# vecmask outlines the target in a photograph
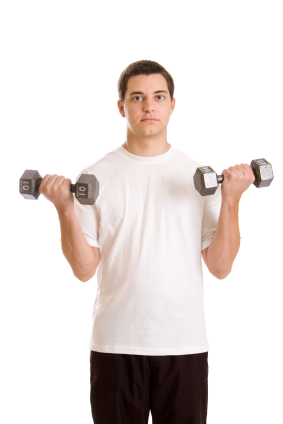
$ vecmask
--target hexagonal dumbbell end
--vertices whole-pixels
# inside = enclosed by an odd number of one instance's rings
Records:
[[[194,184],[197,191],[203,196],[214,194],[219,184],[218,185],[218,180],[216,172],[210,167],[208,166],[204,166],[206,167],[199,167],[196,171],[193,178],[194,180]]]
[[[31,200],[37,200],[40,195],[39,188],[42,178],[38,171],[36,170],[26,170],[22,175],[19,181],[19,190],[21,195],[25,198]]]
[[[87,205],[93,205],[95,202],[99,194],[99,183],[95,176],[91,174],[82,174],[75,185],[75,195],[79,203]]]
[[[274,178],[272,167],[272,166],[268,161],[263,158],[260,159],[252,160],[250,165],[254,173],[256,179],[255,180],[253,184],[258,188],[266,187],[270,185]]]

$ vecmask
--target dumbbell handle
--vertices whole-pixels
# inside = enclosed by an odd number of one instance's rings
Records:
[[[217,179],[218,183],[222,183],[224,179],[224,175],[222,173],[221,175],[217,175]],[[255,177],[256,177],[256,176],[254,173]]]
[[[70,190],[72,193],[76,193],[76,184],[71,184],[70,186]],[[39,189],[42,179],[39,179],[37,185],[37,189]]]

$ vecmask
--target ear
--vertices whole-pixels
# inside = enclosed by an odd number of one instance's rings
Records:
[[[171,104],[171,114],[172,114],[175,108],[176,100],[177,99],[173,98]]]
[[[125,113],[124,106],[121,100],[119,100],[118,99],[117,104],[119,110],[119,114],[120,113],[122,117],[125,117]]]

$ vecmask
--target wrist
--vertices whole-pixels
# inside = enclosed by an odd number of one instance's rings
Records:
[[[75,213],[73,204],[72,206],[65,207],[67,206],[59,207],[55,206],[56,209],[59,217],[60,219],[61,217],[64,218],[73,215]]]
[[[229,210],[238,210],[239,206],[240,198],[235,198],[226,196],[222,196],[222,207],[224,207],[228,209]]]

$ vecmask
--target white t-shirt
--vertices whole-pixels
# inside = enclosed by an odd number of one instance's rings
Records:
[[[81,172],[87,174],[94,174],[99,182],[99,195],[94,205],[82,205],[75,199],[75,211],[86,239],[89,244],[100,248],[100,259],[97,270],[97,293],[93,308],[90,347],[91,351],[145,355],[179,355],[205,352],[209,350],[206,331],[203,297],[203,280],[201,251],[210,245],[215,233],[221,206],[221,191],[219,187],[214,195],[201,196],[194,187],[193,176],[197,167],[203,166],[172,145],[166,153],[153,157],[143,157],[131,154],[121,145]]]

